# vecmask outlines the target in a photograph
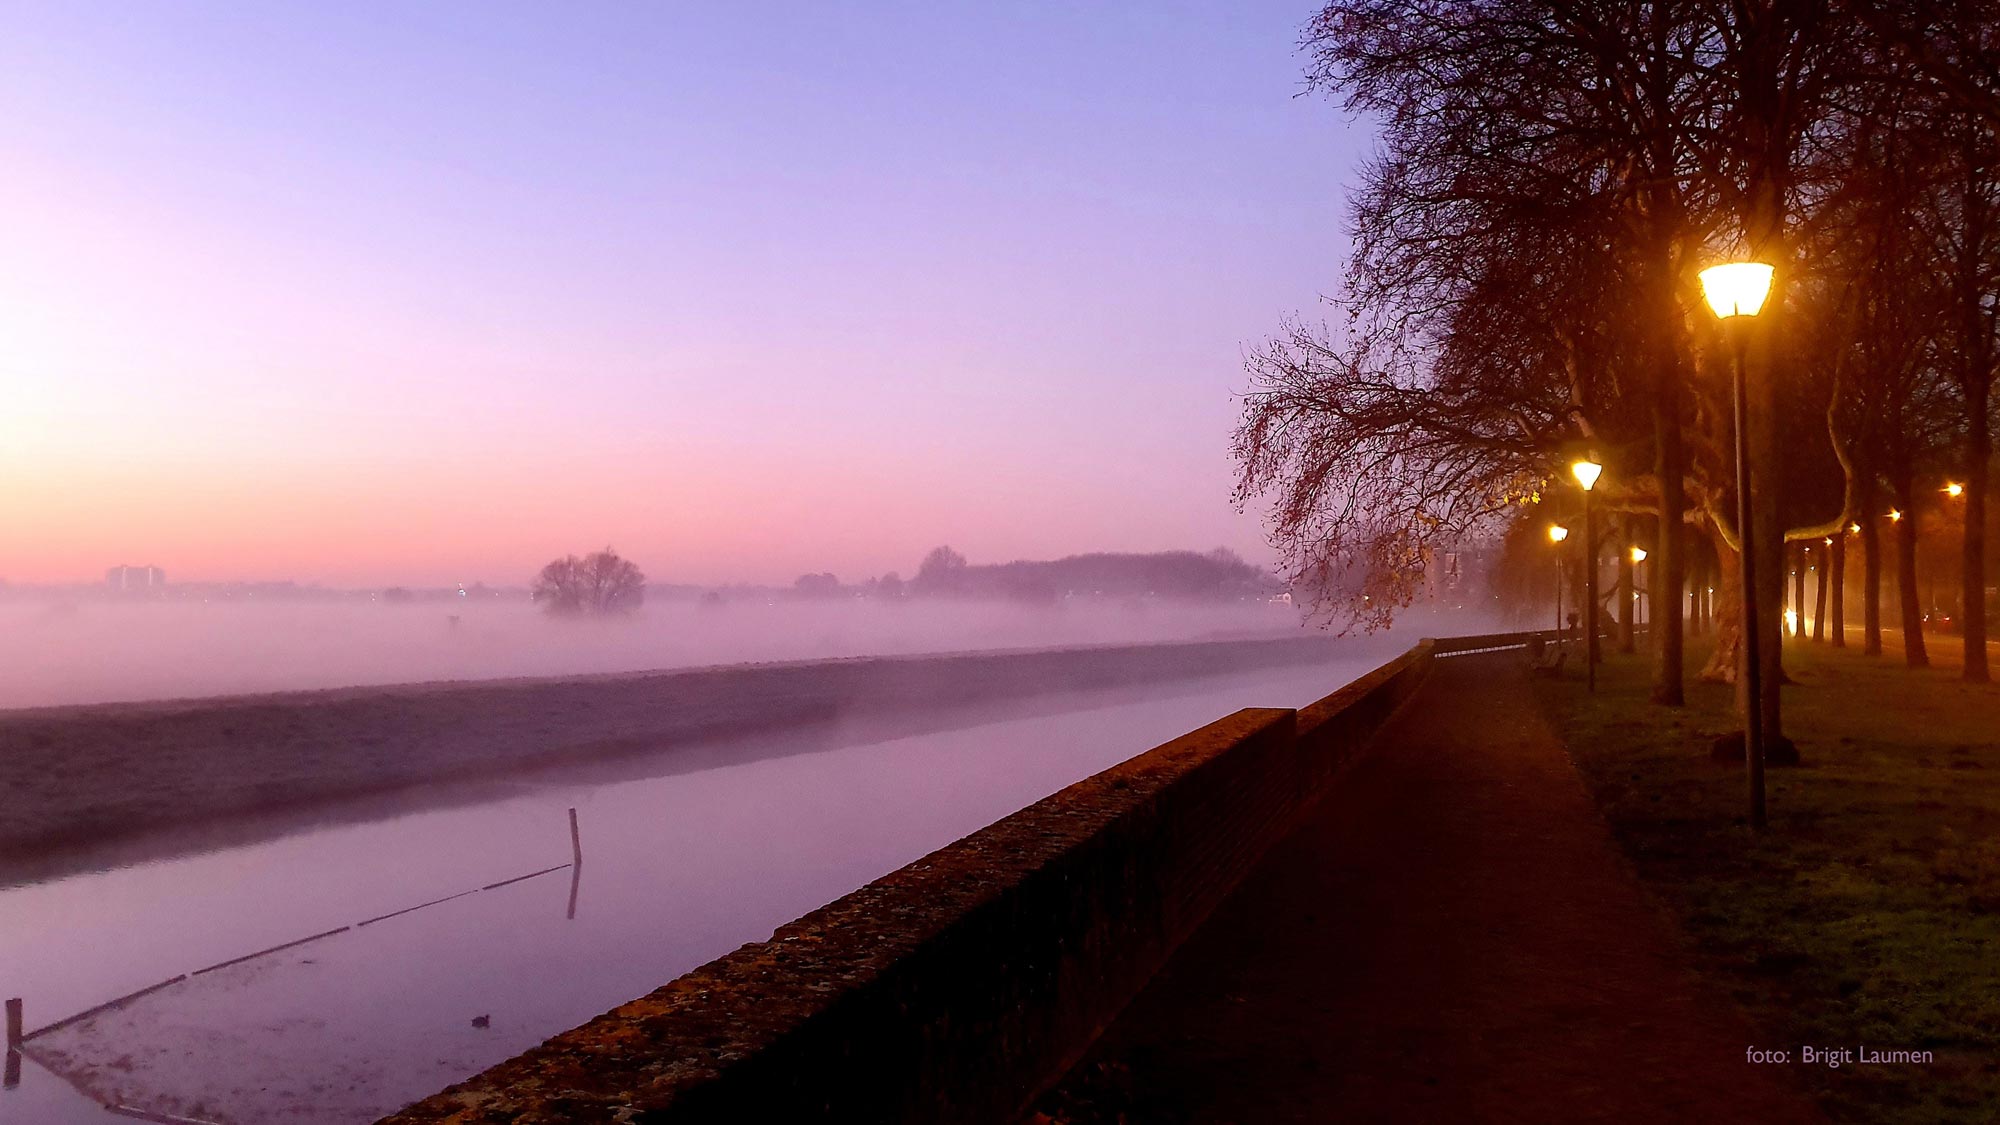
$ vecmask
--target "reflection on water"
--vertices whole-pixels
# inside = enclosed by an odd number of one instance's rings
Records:
[[[0,992],[25,997],[29,1030],[187,972],[424,902],[447,901],[188,979],[30,1042],[37,1057],[89,1083],[98,1096],[153,1112],[221,1122],[366,1122],[599,1014],[1048,793],[1243,705],[1301,706],[1364,670],[1373,660],[1202,681],[1177,694],[661,777],[591,783],[524,781],[496,801],[314,831],[270,842],[0,891]],[[0,1094],[0,1119],[43,1123],[117,1121],[30,1058],[19,1087]],[[583,856],[573,919],[568,869],[461,896],[462,892],[571,861],[568,807],[578,808]]]

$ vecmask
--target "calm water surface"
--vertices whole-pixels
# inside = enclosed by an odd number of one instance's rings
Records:
[[[48,1125],[124,1121],[84,1094],[159,1116],[231,1123],[365,1123],[595,1016],[1040,797],[1242,706],[1302,706],[1380,662],[1368,659],[1184,683],[1137,702],[1126,696],[1069,696],[1062,711],[689,773],[611,782],[519,781],[491,801],[303,832],[280,840],[0,890],[0,993],[24,997],[29,1031],[158,982],[268,947],[565,863],[571,855],[566,809],[578,808],[585,863],[546,874],[458,898],[182,981],[123,1007],[33,1039],[19,1087],[0,1092],[0,1121]]]

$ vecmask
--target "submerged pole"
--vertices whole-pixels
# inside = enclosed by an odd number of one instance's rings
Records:
[[[580,875],[582,860],[577,812],[573,806],[568,812],[573,858],[571,867],[572,879],[567,909],[567,919],[573,921],[576,916],[577,901],[580,885]]]

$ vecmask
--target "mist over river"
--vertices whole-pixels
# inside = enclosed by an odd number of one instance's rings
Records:
[[[1303,622],[1296,608],[1258,600],[1198,602],[1163,599],[1069,599],[1046,605],[947,599],[806,599],[778,596],[733,598],[719,605],[657,600],[625,619],[553,620],[520,596],[393,604],[375,601],[0,601],[0,708],[174,698],[383,684],[638,671],[746,662],[1298,634]]]

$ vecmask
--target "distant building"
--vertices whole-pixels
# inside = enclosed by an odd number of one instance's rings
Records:
[[[160,567],[120,565],[109,568],[106,573],[106,586],[111,592],[126,593],[157,593],[165,588],[164,572]]]

